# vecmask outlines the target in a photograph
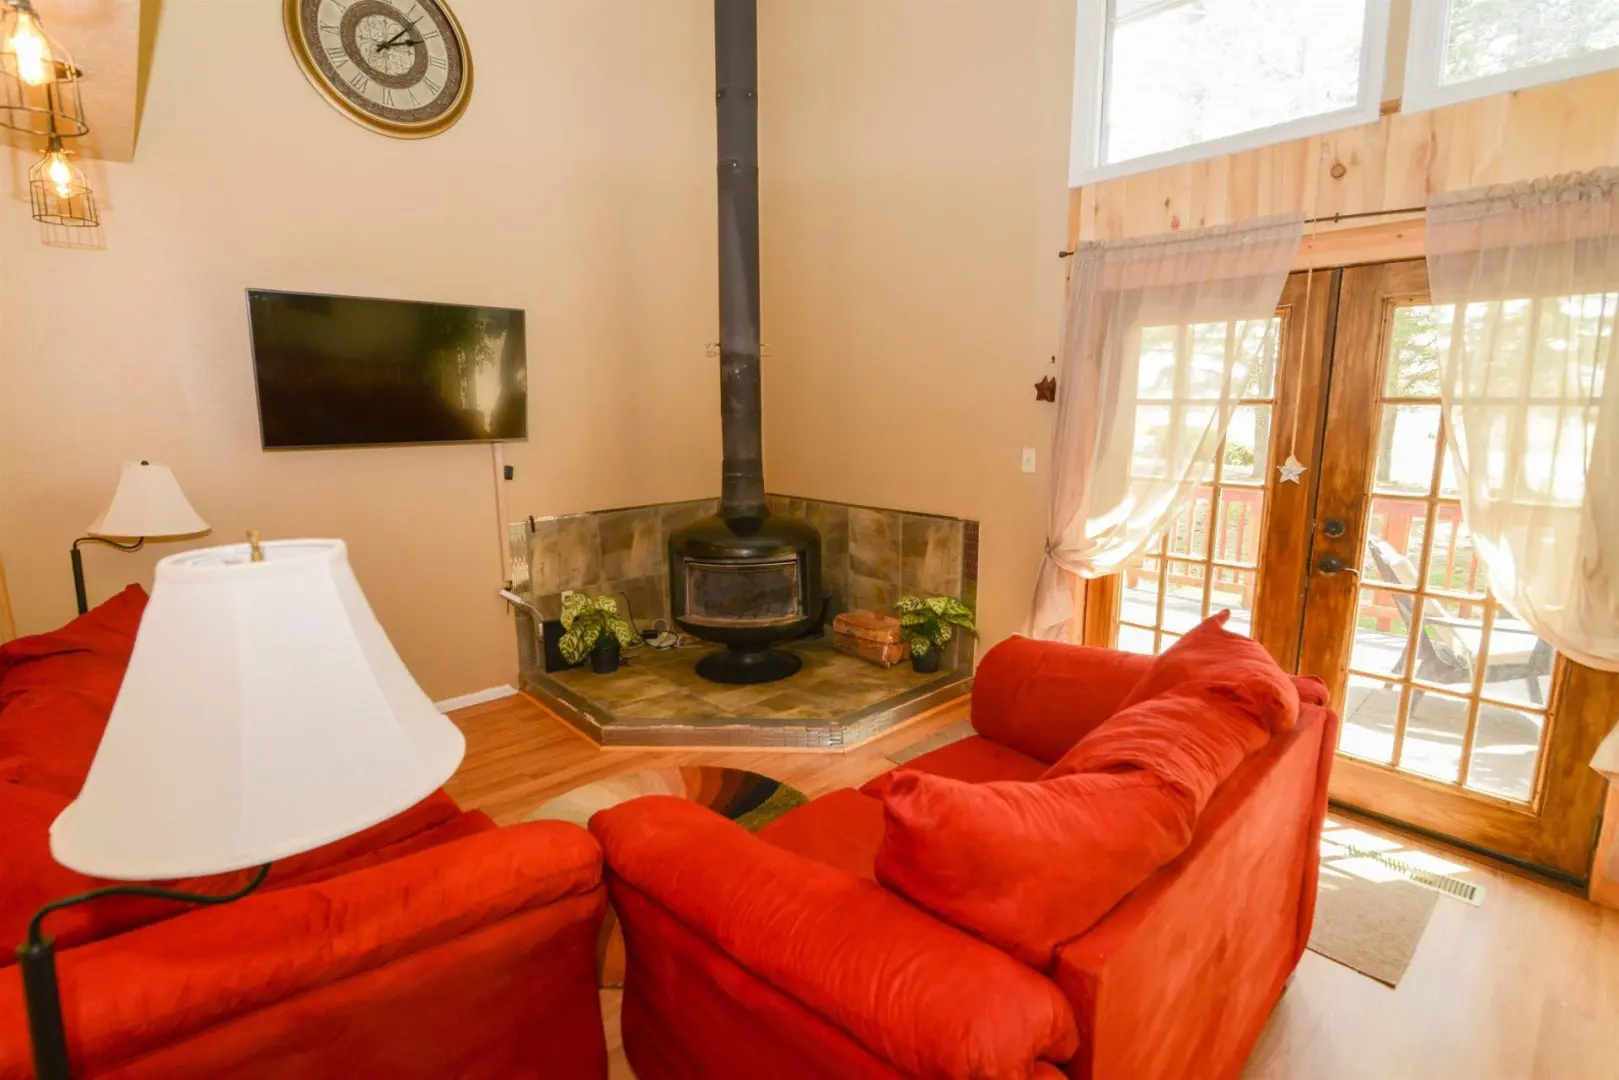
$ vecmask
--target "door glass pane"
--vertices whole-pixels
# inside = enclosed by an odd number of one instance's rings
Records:
[[[1499,607],[1489,634],[1482,693],[1487,698],[1540,710],[1545,708],[1549,698],[1555,655],[1553,648],[1538,637],[1530,627]]]
[[[1427,502],[1409,499],[1373,498],[1370,502],[1368,534],[1363,571],[1363,580],[1388,582],[1412,589],[1417,588],[1419,576],[1416,567],[1422,556],[1428,506]]]
[[[1350,665],[1353,670],[1374,675],[1388,674],[1398,681],[1406,669],[1406,654],[1410,639],[1410,627],[1415,598],[1405,593],[1364,587],[1360,592],[1360,602],[1352,647]]]
[[[1206,564],[1177,561],[1168,562],[1168,569],[1162,625],[1165,630],[1184,631],[1191,629],[1204,619],[1203,602],[1205,574],[1208,568]]]
[[[1546,719],[1546,714],[1506,708],[1486,702],[1480,705],[1475,738],[1467,781],[1468,787],[1517,801],[1529,802],[1533,794],[1538,755],[1541,750]]]
[[[1478,560],[1458,505],[1450,504],[1437,507],[1433,541],[1429,555],[1428,588],[1441,591],[1482,597],[1488,584],[1484,566]]]
[[[1250,489],[1227,489],[1221,492],[1221,521],[1213,558],[1222,562],[1240,563],[1249,567],[1258,564],[1263,523],[1263,492]]]
[[[1120,620],[1146,626],[1156,625],[1158,613],[1158,599],[1161,559],[1149,556],[1124,569],[1120,614]]]
[[[1257,590],[1257,575],[1255,571],[1216,567],[1212,569],[1213,579],[1211,586],[1209,610],[1210,614],[1229,609],[1232,614],[1225,628],[1236,633],[1252,635],[1252,611]]]
[[[1386,398],[1439,398],[1439,368],[1442,339],[1448,337],[1450,310],[1424,305],[1396,308],[1392,322],[1390,348],[1383,393]]]
[[[1348,679],[1339,745],[1340,752],[1381,764],[1392,763],[1396,720],[1400,708],[1401,689],[1398,682],[1390,682],[1351,673]]]
[[[1411,691],[1411,700],[1399,765],[1401,770],[1452,783],[1459,779],[1463,744],[1470,704],[1467,699],[1416,688]]]
[[[1379,493],[1426,495],[1431,491],[1440,423],[1440,406],[1398,404],[1382,406],[1373,490]]]
[[[1226,483],[1263,483],[1268,476],[1272,407],[1268,405],[1245,405],[1234,408],[1221,457],[1222,463],[1221,480]]]
[[[1463,613],[1463,604],[1428,596],[1421,599],[1421,633],[1418,638],[1418,652],[1414,678],[1429,685],[1457,687],[1465,693],[1471,690],[1473,674],[1482,652],[1484,624],[1481,615],[1475,618]]]
[[[1168,554],[1201,560],[1209,558],[1209,544],[1211,536],[1212,488],[1203,487],[1195,490],[1191,498],[1172,518],[1165,534]]]
[[[1123,651],[1151,655],[1155,653],[1155,634],[1153,630],[1121,622],[1118,628],[1117,648]]]

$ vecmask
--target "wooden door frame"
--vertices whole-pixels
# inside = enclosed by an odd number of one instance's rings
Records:
[[[1348,807],[1395,820],[1582,884],[1589,876],[1606,784],[1588,765],[1619,706],[1619,675],[1595,671],[1559,656],[1548,700],[1548,727],[1539,761],[1534,802],[1525,805],[1339,754],[1329,788],[1333,799]],[[1322,456],[1319,507],[1343,505],[1348,527],[1336,539],[1312,527],[1300,672],[1321,676],[1342,702],[1359,602],[1360,581],[1354,572],[1323,573],[1321,558],[1334,555],[1344,566],[1359,568],[1370,516],[1369,455],[1362,453]],[[1401,302],[1426,300],[1428,291],[1425,263],[1412,261],[1346,269],[1339,292],[1339,310],[1323,434],[1375,431],[1378,420],[1376,374],[1381,372],[1393,309]],[[1377,366],[1368,377],[1367,363]]]

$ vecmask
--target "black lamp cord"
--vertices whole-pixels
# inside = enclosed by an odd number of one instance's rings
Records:
[[[220,905],[242,899],[260,887],[268,876],[269,863],[260,866],[248,884],[236,892],[223,895],[209,895],[145,885],[116,885],[103,887],[50,902],[39,909],[29,922],[26,942],[17,949],[24,990],[38,1080],[70,1080],[70,1073],[52,940],[43,934],[43,920],[54,911],[111,896],[128,896],[167,900],[196,905]]]

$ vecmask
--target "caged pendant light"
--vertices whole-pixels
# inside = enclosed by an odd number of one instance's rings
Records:
[[[98,226],[99,220],[93,194],[81,171],[72,164],[69,153],[64,150],[60,136],[50,135],[46,153],[29,171],[28,181],[34,220],[49,225],[88,228]]]
[[[80,72],[65,48],[47,36],[30,0],[0,0],[0,127],[42,137],[80,137],[88,132],[79,85]]]

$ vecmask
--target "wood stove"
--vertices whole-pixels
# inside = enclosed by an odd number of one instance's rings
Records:
[[[699,660],[696,671],[703,677],[723,683],[760,683],[788,677],[802,666],[797,655],[770,647],[819,624],[822,604],[820,535],[813,525],[798,519],[771,514],[765,504],[761,442],[756,0],[715,0],[717,145],[718,152],[721,411],[723,450],[722,498],[718,514],[672,533],[669,542],[670,599],[674,620],[684,631],[728,646]]]

